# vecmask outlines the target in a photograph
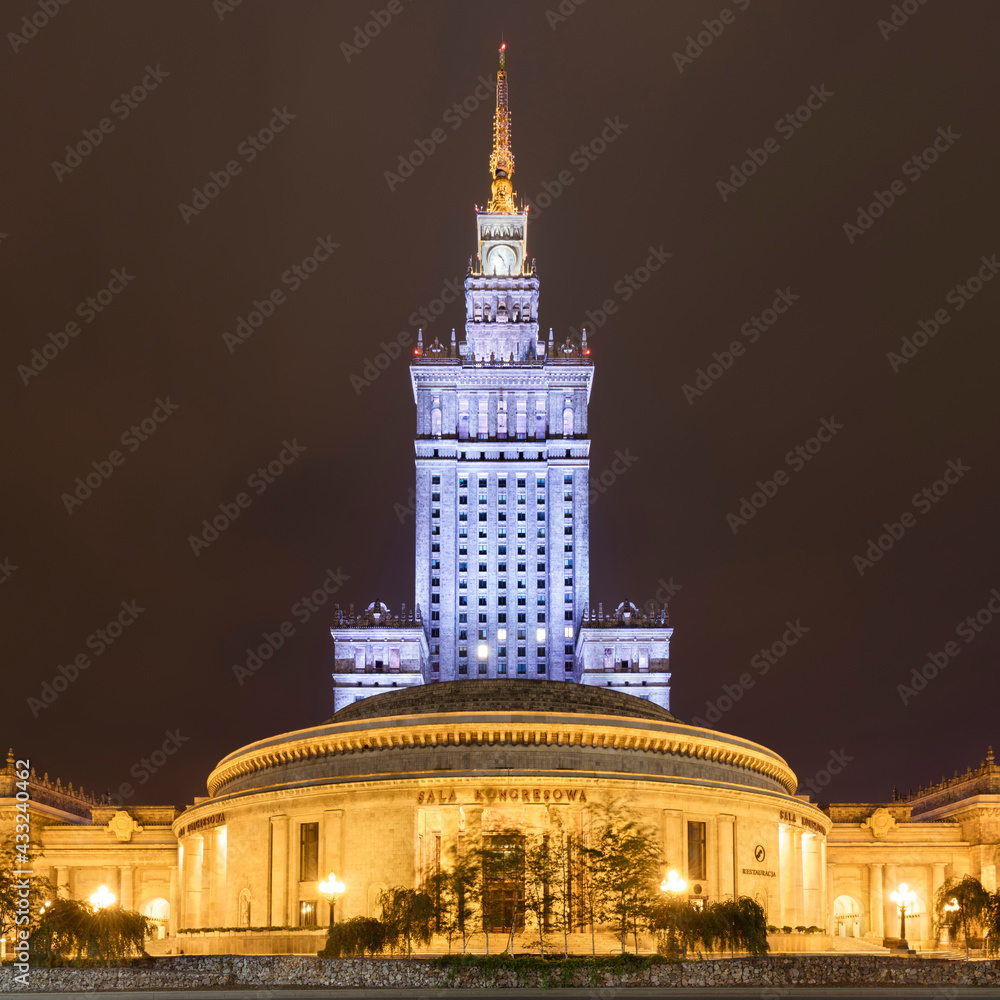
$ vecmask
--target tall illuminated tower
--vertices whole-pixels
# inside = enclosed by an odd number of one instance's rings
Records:
[[[664,612],[654,619],[623,603],[613,616],[589,610],[589,457],[588,410],[594,370],[584,331],[581,342],[541,337],[539,326],[539,278],[527,252],[528,208],[519,206],[512,184],[514,171],[505,54],[501,45],[490,169],[492,195],[485,209],[476,207],[476,250],[465,280],[465,338],[425,344],[421,333],[409,368],[416,410],[415,611],[393,617],[384,605],[374,603],[362,614],[338,612],[334,628],[336,708],[389,687],[487,677],[540,678],[646,690],[632,693],[669,705],[667,662],[670,629]]]
[[[477,252],[465,278],[466,333],[462,342],[420,344],[410,365],[416,409],[416,596],[428,632],[431,680],[510,675],[559,679],[573,676],[575,636],[588,598],[588,485],[589,447],[586,416],[594,371],[585,346],[567,343],[555,349],[538,334],[539,278],[527,254],[528,210],[518,206],[512,184],[514,169],[504,47],[500,49],[493,147],[489,163],[492,186],[488,207],[476,210]]]

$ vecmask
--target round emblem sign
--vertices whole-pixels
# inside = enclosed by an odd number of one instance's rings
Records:
[[[757,862],[762,862],[765,860],[766,854],[764,847],[761,845],[757,845],[754,849],[754,856]]]

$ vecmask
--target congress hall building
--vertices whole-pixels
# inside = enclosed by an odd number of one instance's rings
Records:
[[[409,368],[415,411],[415,594],[409,609],[364,602],[333,612],[330,718],[305,715],[301,730],[264,737],[222,759],[207,777],[207,792],[185,808],[114,804],[34,773],[30,783],[33,828],[43,851],[35,867],[63,894],[84,900],[101,885],[156,922],[160,949],[190,952],[316,951],[330,914],[319,885],[332,871],[346,886],[334,916],[376,915],[379,891],[393,885],[420,887],[454,849],[490,836],[542,833],[556,824],[585,840],[601,804],[624,803],[657,831],[666,864],[684,877],[692,904],[744,895],[757,899],[775,926],[822,928],[823,933],[775,939],[776,947],[878,950],[899,925],[891,892],[904,881],[918,897],[906,923],[910,946],[934,948],[933,899],[945,878],[971,873],[993,891],[1000,845],[1000,770],[990,752],[978,768],[884,803],[817,804],[797,792],[798,778],[780,753],[744,738],[684,723],[670,712],[672,626],[666,608],[592,602],[589,583],[589,405],[596,362],[585,338],[557,337],[540,325],[540,282],[528,248],[529,211],[515,197],[507,76],[501,49],[488,204],[475,212],[475,244],[465,281],[465,323],[462,338],[418,340]],[[13,827],[17,771],[13,752],[0,772],[1,834]],[[221,931],[239,928],[315,928],[304,932]],[[580,951],[589,950],[590,928],[580,920]]]

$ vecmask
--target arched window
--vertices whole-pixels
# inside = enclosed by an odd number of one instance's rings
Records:
[[[563,418],[563,435],[568,438],[572,437],[574,432],[574,415],[571,406],[567,405],[564,409]]]

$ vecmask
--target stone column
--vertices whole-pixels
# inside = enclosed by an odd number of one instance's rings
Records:
[[[287,815],[271,816],[270,889],[269,924],[273,926],[284,926],[289,923],[287,908],[287,893],[289,842],[289,819]]]
[[[178,925],[180,898],[178,887],[178,865],[172,865],[169,869],[169,913],[167,934],[172,937],[176,936]]]
[[[885,878],[883,896],[885,919],[886,936],[894,938],[898,937],[900,922],[898,908],[890,898],[890,893],[898,888],[898,867],[894,864],[887,864],[884,869]]]
[[[793,914],[792,927],[802,924],[804,916],[804,866],[805,862],[802,831],[796,828],[792,833],[793,895],[792,904]]]
[[[730,897],[735,899],[736,893],[736,876],[734,864],[735,836],[735,816],[723,814],[718,816],[717,827],[717,876],[718,896],[720,900]]]
[[[203,927],[202,909],[203,869],[203,839],[198,836],[188,836],[184,845],[184,854],[183,889],[185,897],[183,911],[185,926],[192,928]]]
[[[779,826],[779,843],[778,870],[779,884],[778,888],[780,904],[778,926],[793,926],[794,872],[792,860],[792,830],[788,827]]]
[[[683,815],[680,810],[663,809],[663,839],[665,860],[669,868],[676,869],[679,875],[686,878],[686,858],[683,823]]]
[[[133,891],[133,882],[134,866],[130,865],[121,865],[119,869],[120,890],[119,901],[122,908],[126,910],[134,910],[135,906]]]
[[[118,866],[109,865],[105,867],[105,873],[103,883],[111,893],[115,894],[119,901],[121,897],[118,881]]]
[[[836,931],[834,915],[834,901],[835,897],[834,878],[834,864],[828,862],[824,863],[824,888],[823,897],[825,901],[826,913],[821,923],[827,934],[834,935]],[[824,849],[823,853],[824,857],[826,853]]]
[[[59,898],[68,898],[69,892],[70,870],[68,866],[56,866],[56,893]]]
[[[933,863],[933,869],[931,883],[932,892],[931,897],[928,901],[928,937],[934,934],[934,915],[937,897],[939,891],[943,885],[945,880],[945,876],[946,862]],[[944,934],[943,930],[938,936],[937,941],[940,942]]]

